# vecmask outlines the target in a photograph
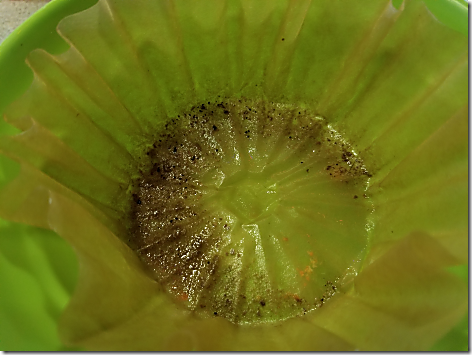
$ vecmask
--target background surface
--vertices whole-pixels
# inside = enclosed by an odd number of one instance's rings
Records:
[[[49,2],[51,0],[0,0],[0,43],[15,29],[29,17],[39,9]]]

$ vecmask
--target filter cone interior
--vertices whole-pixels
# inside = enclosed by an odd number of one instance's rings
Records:
[[[26,61],[35,74],[30,88],[5,110],[5,120],[22,133],[1,137],[0,152],[20,165],[21,173],[0,191],[0,216],[54,230],[73,246],[81,263],[77,287],[60,324],[60,333],[65,344],[99,350],[427,350],[459,321],[467,309],[467,285],[449,269],[467,265],[467,38],[435,20],[422,1],[407,1],[396,7],[386,0],[347,4],[330,1],[187,1],[101,0],[93,7],[64,19],[57,30],[71,47],[57,56],[40,49],[31,52]]]

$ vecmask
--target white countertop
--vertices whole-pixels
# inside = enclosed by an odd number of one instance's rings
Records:
[[[39,9],[51,0],[0,0],[0,43],[12,32],[28,18]]]

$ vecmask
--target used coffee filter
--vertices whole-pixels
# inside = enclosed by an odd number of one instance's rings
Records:
[[[104,0],[85,2],[55,0],[23,26],[26,33],[42,28],[25,46],[19,31],[0,48],[0,78],[16,79],[0,103],[5,121],[0,127],[0,228],[0,280],[5,287],[0,303],[5,339],[5,350],[220,351],[343,351],[460,350],[467,347],[468,181],[468,67],[467,31],[455,21],[467,16],[467,8],[459,2],[385,1],[339,2],[335,1],[233,0],[178,1]],[[29,79],[26,71],[10,71],[7,65],[20,66],[24,58],[35,76]]]

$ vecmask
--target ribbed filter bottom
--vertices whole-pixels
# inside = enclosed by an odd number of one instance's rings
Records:
[[[136,180],[132,203],[132,227],[129,244],[153,271],[156,278],[177,301],[199,316],[223,317],[237,324],[254,324],[279,321],[296,316],[301,316],[320,307],[344,287],[357,272],[368,242],[369,218],[373,208],[366,192],[370,175],[359,156],[342,136],[325,123],[324,118],[296,107],[261,101],[224,99],[214,102],[205,102],[169,122],[143,160],[143,175]]]

